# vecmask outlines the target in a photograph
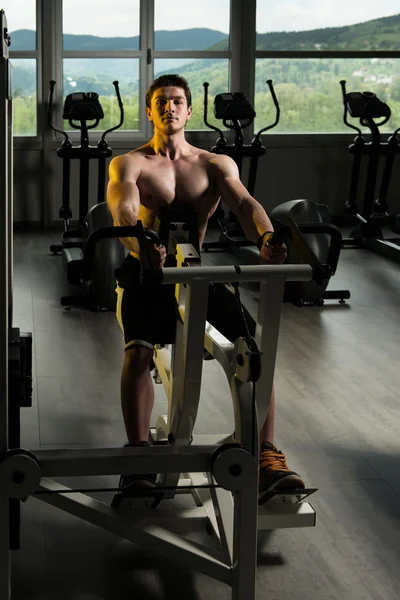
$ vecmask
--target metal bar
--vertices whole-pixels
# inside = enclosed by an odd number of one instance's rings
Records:
[[[306,59],[313,58],[324,59],[339,58],[348,59],[363,58],[367,59],[372,58],[400,58],[400,51],[334,51],[336,50],[329,51],[307,50],[302,51],[288,50],[280,51],[256,50],[255,54],[255,58],[287,58]]]
[[[198,571],[227,584],[231,584],[231,568],[218,559],[215,551],[201,548],[201,546],[182,537],[150,523],[146,527],[139,528],[124,519],[111,507],[90,497],[77,493],[72,494],[47,494],[41,496],[41,500],[79,518],[109,531],[140,546],[177,561],[187,567]],[[60,484],[46,480],[40,485],[41,490],[51,490],[53,486],[59,488]]]
[[[189,473],[188,475],[191,479],[194,487],[193,492],[193,496],[197,504],[201,505],[208,519],[213,531],[215,538],[221,545],[224,553],[224,545],[221,541],[221,534],[217,518],[213,501],[210,492],[210,490],[200,486],[204,486],[209,484],[209,480],[201,473]],[[230,555],[226,555],[227,560]]]
[[[165,472],[172,471],[181,473],[190,471],[207,472],[212,470],[212,456],[218,446],[191,446],[177,448],[171,446],[144,448],[140,447],[118,448],[109,448],[66,450],[41,450],[33,451],[40,464],[43,477],[111,475],[144,474],[151,472]]]
[[[258,492],[258,461],[251,463],[252,474],[249,472],[245,475],[248,480],[246,487],[234,496],[234,544],[232,594],[232,600],[255,600],[255,584],[257,564],[257,540]]]
[[[232,374],[231,362],[235,351],[235,345],[223,335],[207,321],[206,323],[204,341],[204,347],[219,363],[222,366],[229,382]]]
[[[232,52],[229,50],[220,51],[184,50],[183,51],[177,50],[156,50],[156,48],[153,52],[153,59],[164,58],[175,58],[208,59],[206,58],[215,59],[219,59],[223,58],[227,59],[231,58]]]
[[[11,325],[9,311],[12,306],[12,288],[9,280],[12,240],[12,230],[10,226],[12,199],[12,181],[10,180],[9,161],[12,155],[12,128],[11,99],[9,95],[9,72],[8,47],[6,40],[7,21],[4,11],[0,10],[1,47],[0,66],[0,228],[0,372],[0,461],[7,451],[9,443],[8,434],[8,329]],[[11,596],[11,555],[9,547],[9,499],[6,494],[7,490],[0,488],[0,600],[8,600]]]
[[[284,287],[285,281],[277,280],[269,282],[262,282],[260,292],[258,307],[258,314],[256,332],[256,341],[262,356],[261,369],[261,374],[259,379],[256,383],[256,401],[258,420],[259,433],[260,433],[268,414],[273,383],[281,317],[281,313],[283,302]]]
[[[233,547],[234,539],[234,503],[232,493],[222,488],[211,488],[210,492],[219,529],[221,543],[222,549],[228,560],[229,564],[233,564],[234,558],[234,551]],[[209,474],[210,483],[216,483],[215,479]]]
[[[365,244],[368,248],[393,260],[400,261],[400,245],[391,242],[387,240],[369,237],[365,239]]]
[[[94,50],[81,52],[83,51],[63,50],[63,58],[82,58],[83,53],[85,58],[99,58],[118,59],[141,58],[146,55],[147,47],[145,53],[141,50],[126,50],[104,51],[98,51]],[[205,59],[210,58],[215,59],[222,58],[229,59],[231,56],[231,51],[199,51],[191,50],[179,51],[153,50],[152,55],[153,59],[162,58],[174,58]],[[26,54],[24,53],[24,58],[26,58]]]
[[[239,443],[245,448],[258,460],[258,420],[256,408],[254,407],[253,394],[253,385],[251,382],[243,383],[236,377],[234,372],[232,372],[230,386],[234,409],[235,431],[235,441]]]
[[[204,334],[207,311],[209,286],[206,280],[194,280],[186,289],[184,324],[184,338],[182,362],[176,365],[183,375],[181,379],[178,404],[170,430],[174,438],[174,443],[178,445],[187,444],[191,436],[197,415],[200,396],[204,350]],[[192,269],[177,269],[181,271]]]
[[[21,50],[20,51],[14,50],[10,50],[9,55],[11,59],[15,58],[16,59],[38,59],[39,55],[39,51],[37,50],[25,50],[27,51]]]
[[[198,279],[204,279],[210,282],[261,281],[273,280],[279,278],[288,281],[311,281],[313,277],[313,272],[311,266],[307,265],[247,265],[243,266],[231,266],[195,267],[187,268],[171,267],[163,269],[162,284],[184,283],[189,284]]]
[[[178,385],[178,399],[172,416],[169,433],[175,446],[183,447],[189,444],[197,417],[201,388],[204,350],[204,334],[208,303],[209,284],[207,280],[194,280],[185,290],[185,308],[183,328],[183,342],[180,346],[179,356],[175,357],[172,381],[172,398],[174,395],[176,386]],[[163,480],[163,484],[168,487],[174,487],[180,474],[172,473],[168,470]],[[177,271],[189,271],[193,268],[178,268]],[[179,382],[175,376],[179,370],[181,374]]]
[[[195,508],[180,508],[176,507],[172,510],[165,510],[158,508],[155,510],[147,508],[142,508],[135,506],[133,510],[129,507],[122,504],[118,510],[118,515],[136,527],[146,526],[147,524],[158,525],[175,533],[180,533],[195,532],[204,533],[208,519],[203,508],[193,507]]]
[[[173,419],[173,417],[177,409],[179,398],[180,389],[183,373],[181,369],[178,369],[178,365],[182,364],[184,348],[184,324],[177,320],[176,329],[176,342],[171,349],[171,368],[170,389],[170,393],[168,399],[168,425],[170,429]],[[183,314],[180,306],[180,312],[183,320]]]

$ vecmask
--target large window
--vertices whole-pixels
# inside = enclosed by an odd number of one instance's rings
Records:
[[[255,106],[257,113],[256,128],[261,128],[267,122],[271,122],[272,103],[265,81],[272,78],[281,109],[281,121],[276,131],[283,133],[349,132],[343,122],[343,110],[340,80],[346,79],[348,91],[372,91],[391,106],[392,117],[385,129],[392,130],[400,125],[400,6],[398,0],[382,0],[378,3],[366,1],[350,3],[346,0],[337,0],[333,3],[325,3],[312,0],[293,0],[290,7],[279,0],[257,0],[256,32]]]
[[[124,123],[121,129],[136,131],[140,129],[139,101],[140,61],[144,54],[140,52],[140,0],[115,0],[111,3],[103,0],[87,0],[83,3],[78,0],[63,0],[62,22],[63,40],[63,99],[68,94],[78,91],[98,93],[100,102],[103,108],[104,118],[99,126],[104,130],[119,123],[119,110],[113,82],[117,79],[124,106]],[[64,127],[69,129],[68,123],[64,123]]]
[[[111,12],[109,2],[94,0],[63,0],[63,96],[74,91],[93,91],[99,93],[105,116],[102,126],[103,130],[115,123],[115,119],[108,109],[117,108],[112,82],[118,79],[125,111],[125,119],[123,128],[147,136],[151,130],[145,115],[145,94],[153,79],[164,73],[177,73],[187,79],[191,88],[193,101],[193,115],[186,129],[197,130],[207,129],[203,121],[204,93],[203,82],[209,81],[210,104],[215,94],[227,90],[229,85],[230,50],[229,45],[230,21],[230,0],[220,0],[217,4],[212,0],[191,4],[188,11],[187,0],[176,0],[172,9],[170,4],[154,0],[154,19],[150,18],[148,3],[135,0],[128,3],[124,0],[113,0]],[[215,123],[211,109],[208,121]],[[76,19],[77,10],[81,18]]]
[[[13,123],[13,131],[15,136],[37,136],[37,52],[36,29],[36,0],[6,0],[1,4],[6,14],[9,30],[11,37],[10,55],[13,67],[13,94],[14,98]]]
[[[192,95],[193,113],[186,130],[200,130],[207,129],[204,123],[204,81],[209,83],[209,98],[210,106],[208,122],[216,124],[212,109],[212,101],[215,94],[227,91],[229,87],[230,47],[230,0],[207,0],[190,4],[190,11],[186,0],[177,0],[174,4],[174,10],[162,0],[154,0],[154,78],[165,73],[178,73],[188,81]]]

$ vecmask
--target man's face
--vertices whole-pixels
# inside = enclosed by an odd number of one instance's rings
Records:
[[[188,107],[184,90],[180,87],[166,86],[157,89],[153,94],[151,102],[151,109],[147,108],[146,111],[149,119],[153,124],[155,128],[167,134],[176,133],[185,127],[186,123],[190,118],[192,113],[192,107]]]

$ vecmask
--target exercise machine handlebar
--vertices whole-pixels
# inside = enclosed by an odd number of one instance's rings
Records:
[[[276,96],[272,80],[268,79],[266,82],[270,90],[276,111],[275,121],[271,124],[261,129],[256,135],[252,143],[257,143],[257,142],[261,143],[260,138],[261,134],[277,126],[279,122],[280,118],[280,106]]]
[[[226,141],[223,134],[222,130],[208,122],[208,91],[209,85],[208,81],[203,83],[204,91],[204,115],[203,119],[206,126],[211,129],[219,133],[220,138],[219,141],[220,144],[226,145]]]
[[[120,93],[119,87],[119,83],[116,79],[113,83],[118,102],[119,107],[120,111],[120,120],[118,124],[119,125],[114,126],[103,132],[99,144],[104,143],[106,135],[107,135],[113,131],[119,129],[122,125],[124,121],[124,111],[122,99]]]
[[[306,264],[302,265],[256,265],[213,267],[192,267],[188,270],[177,267],[169,267],[165,269],[155,268],[152,264],[149,248],[146,239],[158,246],[162,243],[157,233],[150,229],[144,228],[140,220],[134,226],[114,226],[101,228],[92,232],[86,241],[82,269],[82,282],[87,284],[90,280],[93,258],[96,245],[103,239],[112,238],[134,237],[138,240],[142,256],[148,257],[146,263],[148,267],[142,269],[142,275],[149,284],[154,283],[160,284],[189,283],[197,279],[206,279],[211,282],[254,281],[263,281],[277,277],[283,277],[288,281],[310,281],[321,276],[317,265]]]
[[[50,83],[48,101],[48,108],[47,112],[48,118],[48,124],[51,129],[58,133],[62,134],[65,138],[64,143],[70,144],[69,136],[65,131],[58,128],[52,123],[52,113],[53,105],[54,89],[57,81],[51,80]]]
[[[63,145],[71,146],[71,143],[68,134],[65,130],[56,127],[52,121],[52,116],[54,93],[56,82],[57,81],[51,80],[49,85],[48,106],[47,112],[48,118],[48,124],[51,129],[58,133],[62,134],[65,138]],[[106,136],[113,131],[121,127],[124,121],[124,113],[123,104],[120,93],[118,80],[113,82],[118,103],[120,114],[119,124],[104,131],[98,143],[98,147],[102,147],[105,143]],[[93,129],[100,123],[100,116],[94,117],[95,123],[89,126],[85,123],[83,128],[84,130]],[[72,128],[80,130],[83,126],[74,125],[72,121],[74,115],[71,115],[69,119],[69,123]],[[98,98],[97,93],[95,98]]]

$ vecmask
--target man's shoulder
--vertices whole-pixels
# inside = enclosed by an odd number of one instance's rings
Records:
[[[234,163],[233,159],[228,156],[224,154],[217,154],[213,152],[203,149],[193,147],[196,151],[196,153],[199,157],[203,161],[208,164],[217,166],[217,167]]]
[[[141,170],[147,154],[149,153],[145,146],[138,148],[124,154],[118,155],[113,158],[110,164],[110,168],[114,171],[129,173],[134,173],[138,174]]]

